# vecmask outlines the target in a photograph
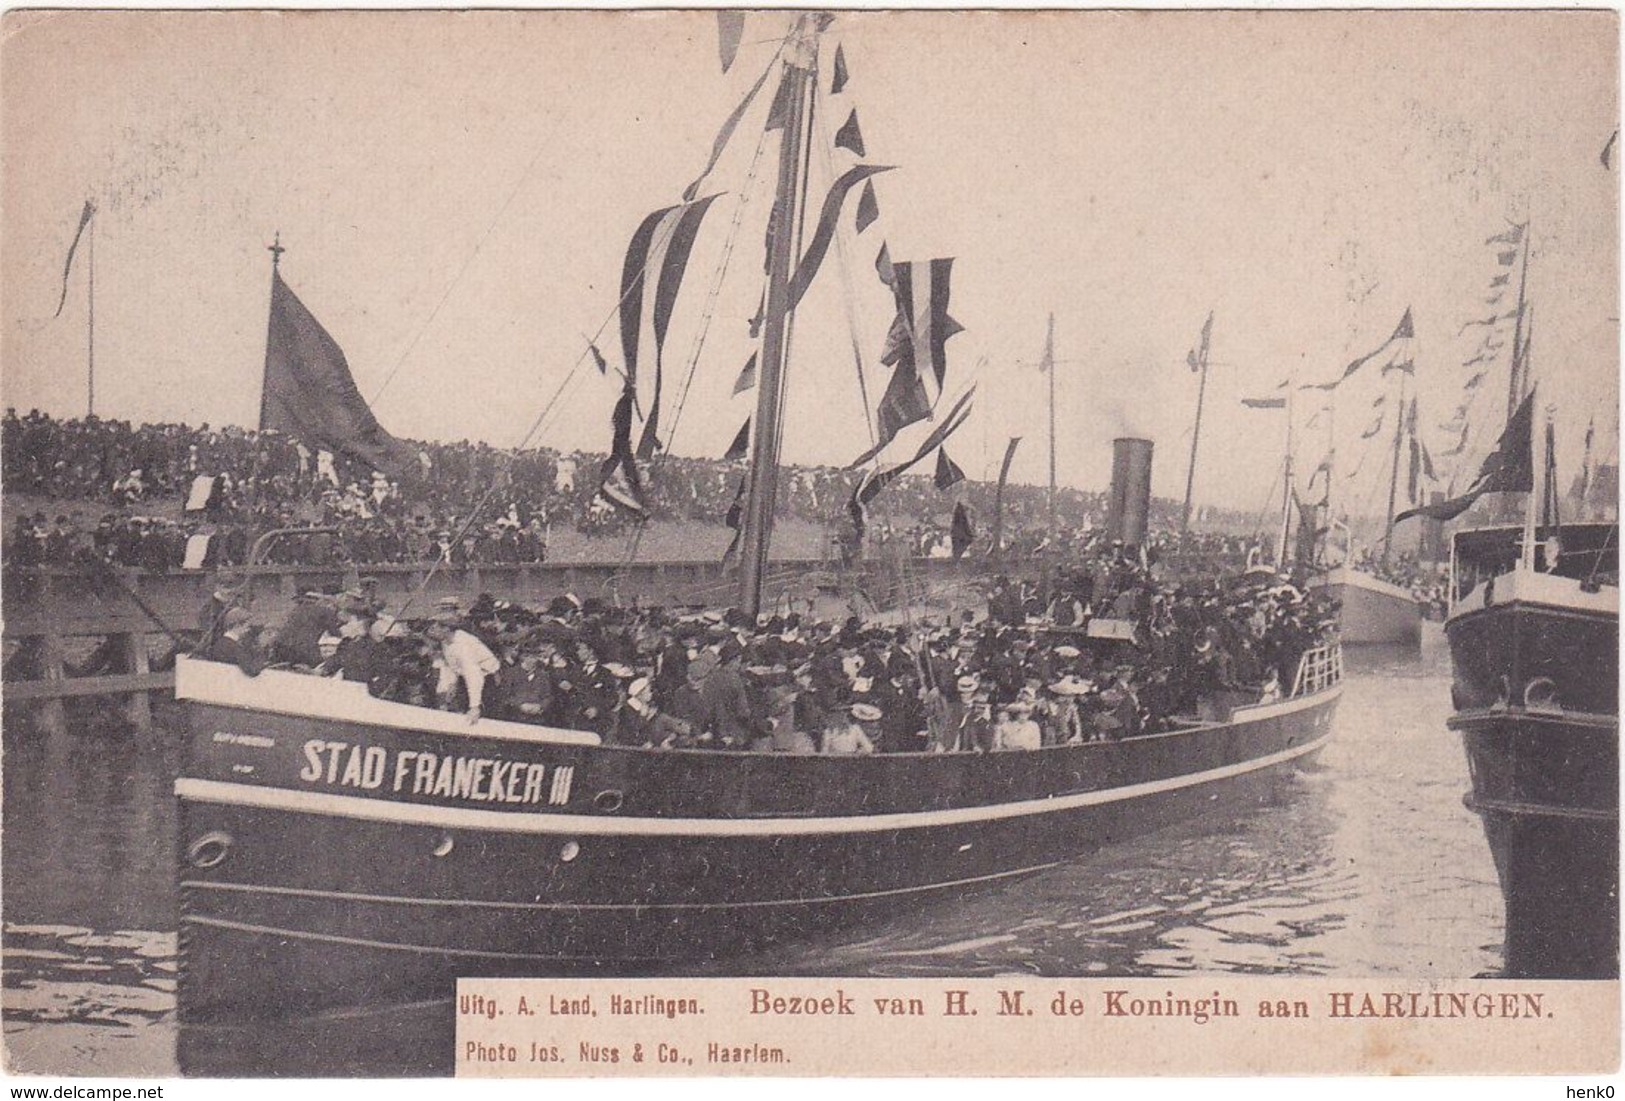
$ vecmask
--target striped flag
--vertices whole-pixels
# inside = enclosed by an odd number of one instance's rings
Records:
[[[935,259],[925,263],[906,262],[892,264],[892,283],[897,309],[880,362],[895,369],[877,409],[877,444],[850,464],[849,469],[865,464],[881,452],[902,428],[928,417],[940,397],[947,370],[945,342],[963,329],[947,312],[953,260]]]
[[[620,329],[627,380],[635,387],[640,386],[638,371],[643,329],[647,319],[652,328],[655,348],[655,372],[653,381],[638,403],[646,416],[637,454],[647,460],[660,445],[658,435],[663,373],[663,350],[677,298],[697,234],[715,195],[692,202],[661,209],[647,216],[634,235],[623,266],[620,305]],[[645,293],[651,273],[657,273],[653,303],[646,310]]]

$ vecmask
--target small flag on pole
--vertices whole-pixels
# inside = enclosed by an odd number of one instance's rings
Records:
[[[54,317],[60,317],[65,304],[71,268],[77,248],[85,230],[94,215],[95,205],[87,198],[82,209],[80,220],[66,257],[60,299]]]

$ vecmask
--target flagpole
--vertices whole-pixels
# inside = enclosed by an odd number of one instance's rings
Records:
[[[1213,315],[1212,310],[1203,331],[1203,339],[1200,356],[1200,376],[1198,402],[1193,430],[1185,496],[1182,514],[1181,529],[1182,535],[1188,532],[1192,505],[1192,499],[1199,438],[1208,372],[1209,351],[1208,343]]]
[[[1283,483],[1283,506],[1281,523],[1277,546],[1276,561],[1277,572],[1285,575],[1287,568],[1286,553],[1293,500],[1292,408],[1293,392],[1289,389],[1286,401],[1286,442]]]
[[[1050,602],[1053,570],[1052,564],[1057,553],[1056,540],[1057,530],[1056,487],[1056,439],[1055,384],[1056,366],[1054,356],[1054,314],[1049,313],[1046,343],[1046,356],[1048,371],[1048,486],[1047,509],[1047,550],[1043,564],[1043,598],[1046,608]]]
[[[95,250],[96,228],[93,216],[89,229],[88,302],[87,365],[87,419],[94,416],[95,383],[94,376],[95,264]]]

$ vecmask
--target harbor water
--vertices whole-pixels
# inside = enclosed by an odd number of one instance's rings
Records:
[[[1392,977],[1431,982],[1495,975],[1500,965],[1501,899],[1479,822],[1461,803],[1469,782],[1459,739],[1447,729],[1450,661],[1434,624],[1420,650],[1350,650],[1334,739],[1263,808],[1223,812],[1138,838],[1000,890],[902,916],[886,923],[685,970],[701,975],[956,976],[1200,976],[1208,974]],[[9,1067],[27,1073],[115,1075],[176,1074],[174,839],[171,750],[162,730],[140,737],[110,727],[43,739],[22,730],[7,731],[4,767],[4,1031]],[[299,1066],[242,1060],[228,1034],[191,1045],[190,1068],[212,1073],[326,1073],[450,1070],[432,1054],[450,1049],[448,1003],[377,1008],[280,1026],[298,1038]],[[391,1051],[367,1042],[387,1033]]]

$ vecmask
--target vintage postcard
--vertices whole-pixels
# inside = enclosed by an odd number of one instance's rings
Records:
[[[1619,35],[1614,11],[772,11],[9,11],[0,26],[4,556],[4,1052],[7,1074],[68,1079],[1558,1075],[1571,1096],[1611,1096],[1620,1053],[1618,868]]]

